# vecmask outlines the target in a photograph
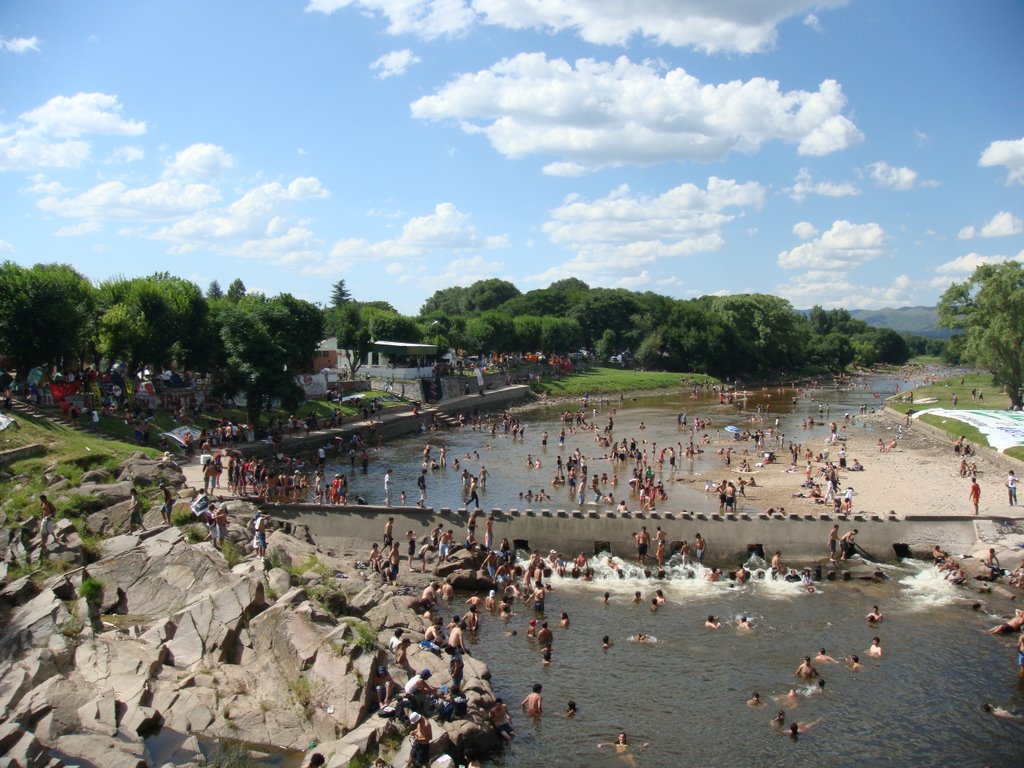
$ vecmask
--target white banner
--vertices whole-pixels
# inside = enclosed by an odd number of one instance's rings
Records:
[[[1001,411],[961,409],[927,409],[915,413],[913,419],[925,414],[954,419],[977,428],[986,438],[990,446],[1001,453],[1012,447],[1024,445],[1024,411]]]

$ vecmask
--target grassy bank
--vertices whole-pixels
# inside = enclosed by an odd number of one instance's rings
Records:
[[[588,393],[592,396],[634,391],[649,391],[679,389],[692,384],[717,383],[717,379],[701,374],[688,374],[595,367],[582,373],[567,374],[558,378],[544,376],[540,382],[531,382],[531,389],[538,394],[545,394],[551,397],[565,397],[572,398],[581,397]]]
[[[955,377],[914,389],[914,403],[900,396],[889,398],[888,405],[901,413],[912,411],[922,413],[919,420],[942,430],[950,436],[951,442],[961,436],[973,444],[990,447],[986,438],[978,429],[961,421],[926,413],[931,409],[954,409],[953,398],[955,394],[958,401],[955,407],[965,409],[1005,411],[1010,407],[1009,398],[992,385],[991,375],[983,373],[976,373],[959,377]],[[1004,454],[1024,461],[1024,446],[1018,446],[1006,450]],[[972,399],[972,390],[983,395],[983,400]],[[922,402],[933,398],[935,402]]]

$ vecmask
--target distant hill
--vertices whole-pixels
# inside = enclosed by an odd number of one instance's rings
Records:
[[[898,331],[930,338],[948,338],[953,335],[951,329],[939,328],[936,307],[929,307],[920,306],[916,307],[885,308],[876,310],[849,310],[851,316],[864,322],[873,327],[888,328]]]

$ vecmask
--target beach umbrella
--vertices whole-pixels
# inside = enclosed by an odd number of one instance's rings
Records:
[[[729,432],[735,434],[739,434],[742,430],[738,427],[733,425],[729,425],[724,428],[724,431]]]

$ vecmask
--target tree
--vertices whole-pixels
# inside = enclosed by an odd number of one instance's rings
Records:
[[[471,312],[482,312],[496,309],[508,301],[520,295],[519,289],[511,282],[497,278],[491,278],[475,282],[466,289],[466,309]]]
[[[943,294],[938,305],[938,315],[942,327],[964,330],[963,359],[991,371],[994,385],[1004,387],[1013,406],[1021,408],[1024,383],[1024,269],[1017,260],[999,264],[985,264],[977,268],[968,280],[951,285]]]
[[[92,331],[95,302],[93,286],[71,266],[58,264],[37,264],[30,268],[25,268],[6,260],[0,267],[0,355],[8,358],[22,377],[32,368],[40,364],[67,365],[84,357]]]
[[[522,352],[534,352],[541,349],[542,319],[534,315],[513,316],[513,323],[515,332],[517,351]]]
[[[229,301],[236,303],[246,296],[246,286],[240,278],[235,278],[229,285],[226,296]]]
[[[541,335],[540,346],[544,351],[559,354],[570,352],[578,347],[581,334],[579,323],[575,319],[559,317],[551,315],[541,317]]]
[[[323,334],[323,316],[316,306],[286,294],[270,298],[257,294],[244,296],[221,312],[221,333],[226,353],[226,366],[221,372],[216,389],[221,396],[232,397],[241,392],[246,396],[248,420],[255,430],[259,425],[261,412],[276,398],[287,408],[294,408],[302,399],[302,391],[295,376],[307,367]]]
[[[117,277],[101,283],[97,290],[100,312],[97,351],[110,361],[123,360],[133,371],[140,363],[148,362],[157,366],[172,364],[191,367],[205,362],[208,351],[204,344],[208,315],[208,306],[199,288],[192,282],[162,272],[148,277],[128,279]]]
[[[425,301],[420,310],[419,315],[422,319],[435,314],[451,316],[464,315],[467,311],[467,289],[459,286],[454,286],[438,290]]]
[[[207,289],[206,296],[207,300],[216,300],[224,297],[224,293],[217,280],[215,278],[209,285]]]
[[[331,301],[333,307],[338,307],[350,301],[351,295],[346,286],[344,279],[340,279],[332,286]]]

